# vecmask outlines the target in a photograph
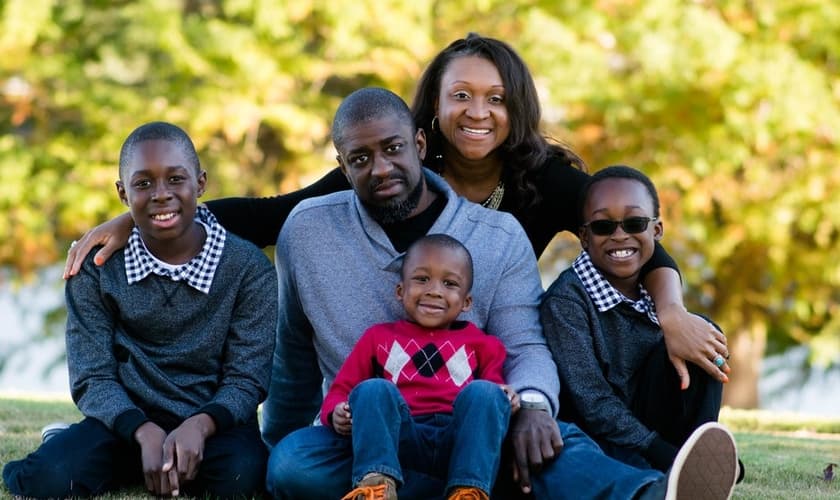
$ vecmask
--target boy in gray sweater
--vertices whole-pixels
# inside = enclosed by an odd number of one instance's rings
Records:
[[[276,277],[269,261],[256,247],[226,232],[204,208],[197,208],[197,198],[203,194],[206,179],[191,141],[184,131],[169,123],[155,122],[141,126],[127,137],[120,154],[119,198],[129,207],[136,225],[127,247],[99,267],[88,257],[80,274],[67,282],[67,354],[72,396],[85,419],[52,436],[25,459],[8,463],[3,470],[4,480],[11,493],[28,497],[56,497],[97,495],[129,484],[144,484],[154,495],[204,495],[224,497],[257,494],[262,490],[267,454],[258,431],[256,409],[267,393],[276,322]]]
[[[657,193],[651,181],[639,171],[625,166],[613,166],[601,170],[593,175],[584,191],[580,239],[583,249],[571,268],[563,272],[545,294],[541,308],[541,319],[548,344],[558,368],[561,382],[561,417],[576,424],[600,444],[605,453],[630,465],[667,471],[679,463],[679,451],[699,427],[718,437],[717,447],[722,453],[707,457],[702,492],[683,485],[681,494],[694,499],[719,487],[719,492],[707,498],[724,498],[731,492],[737,469],[733,443],[725,430],[703,424],[717,421],[721,403],[721,384],[696,365],[689,364],[691,386],[682,387],[677,373],[670,362],[653,302],[640,281],[640,270],[653,254],[654,244],[663,234]],[[717,352],[709,353],[709,360],[723,371],[728,352],[724,336],[720,332]]]

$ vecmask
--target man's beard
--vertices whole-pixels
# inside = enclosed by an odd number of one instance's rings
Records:
[[[367,203],[363,203],[372,218],[383,225],[393,224],[407,219],[411,213],[419,204],[423,191],[423,179],[421,178],[417,183],[415,187],[409,194],[407,198],[401,201],[393,201],[383,206]]]

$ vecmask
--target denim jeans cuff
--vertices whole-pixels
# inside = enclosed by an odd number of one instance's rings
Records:
[[[359,484],[362,479],[369,474],[374,473],[383,474],[393,478],[398,488],[404,484],[404,480],[401,471],[387,466],[373,466],[354,476],[353,479],[353,487]]]
[[[473,487],[478,488],[489,494],[492,489],[492,485],[491,482],[484,481],[484,482],[474,479],[465,479],[451,478],[447,481],[446,494],[449,495],[455,487]]]

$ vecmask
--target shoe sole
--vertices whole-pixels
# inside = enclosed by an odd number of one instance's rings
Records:
[[[41,433],[42,443],[45,442],[57,434],[70,427],[71,424],[67,423],[59,422],[55,422],[47,425],[42,428]]]
[[[666,500],[725,500],[730,498],[738,475],[737,449],[734,438],[726,428],[715,422],[708,422],[695,430],[680,450],[669,473]]]

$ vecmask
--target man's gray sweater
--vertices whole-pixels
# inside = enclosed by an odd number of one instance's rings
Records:
[[[282,229],[276,249],[276,263],[280,285],[280,310],[276,352],[269,395],[264,406],[263,438],[271,445],[289,432],[311,423],[320,405],[322,394],[322,376],[328,386],[363,332],[373,324],[404,319],[404,312],[395,291],[403,254],[396,251],[382,228],[368,213],[354,192],[346,191],[302,201],[290,215]],[[432,190],[446,197],[446,206],[428,233],[445,233],[461,241],[471,252],[475,265],[472,309],[458,318],[472,322],[484,331],[501,339],[509,353],[504,368],[505,379],[517,390],[533,389],[544,393],[556,413],[559,379],[539,324],[538,305],[542,290],[535,256],[523,229],[510,214],[489,210],[460,197],[436,174],[424,169],[426,180]]]

